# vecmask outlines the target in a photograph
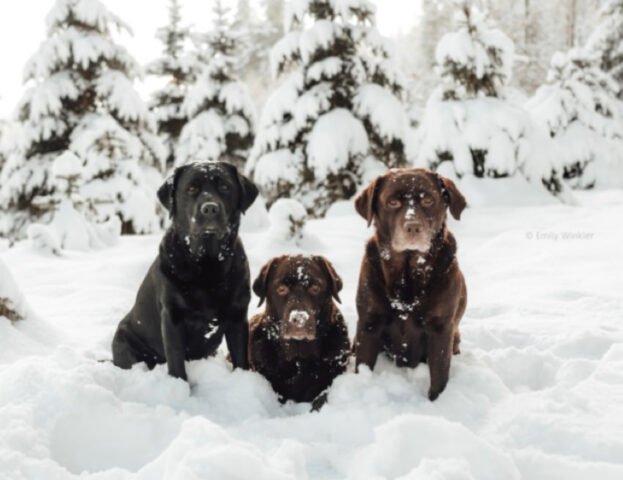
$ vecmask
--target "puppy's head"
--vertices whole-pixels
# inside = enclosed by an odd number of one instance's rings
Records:
[[[190,248],[210,239],[220,240],[231,232],[232,228],[236,228],[241,214],[252,204],[258,193],[257,187],[249,180],[240,174],[234,166],[225,162],[206,162],[185,165],[177,168],[171,177],[165,181],[158,191],[159,200],[169,212],[175,229],[183,236]]]
[[[339,301],[339,292],[342,288],[342,281],[328,260],[321,256],[284,256],[273,258],[263,268],[253,284],[253,290],[260,299],[260,305],[266,299],[272,321],[276,322],[281,340],[302,342],[316,340],[319,329],[323,328],[322,322],[330,321],[331,315],[332,297]]]
[[[394,169],[374,180],[355,200],[356,210],[370,224],[374,221],[379,237],[388,240],[393,250],[397,251],[414,250],[424,253],[428,251],[436,234],[441,231],[446,219],[446,208],[457,221],[466,205],[466,201],[455,185],[453,181],[425,169]]]

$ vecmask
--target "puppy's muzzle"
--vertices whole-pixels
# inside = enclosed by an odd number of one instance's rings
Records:
[[[290,312],[285,320],[282,331],[282,337],[287,340],[314,340],[316,336],[316,324],[314,316],[303,310],[292,310]]]

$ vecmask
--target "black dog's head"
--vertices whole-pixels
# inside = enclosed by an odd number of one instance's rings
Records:
[[[225,162],[206,162],[185,165],[177,168],[171,177],[167,179],[158,191],[158,197],[163,206],[168,210],[173,223],[173,227],[193,253],[210,252],[210,244],[217,244],[233,233],[237,233],[241,213],[245,212],[257,197],[258,189],[252,182],[238,172],[235,166]]]
[[[342,281],[329,261],[321,256],[298,256],[283,256],[274,258],[265,265],[254,282],[253,289],[260,299],[260,304],[266,299],[269,311],[274,322],[277,322],[281,340],[289,342],[304,342],[317,339],[318,330],[323,328],[322,322],[330,321],[330,314],[333,298],[339,301],[339,292],[342,288]]]

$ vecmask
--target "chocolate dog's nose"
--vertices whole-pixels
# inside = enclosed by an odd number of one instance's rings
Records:
[[[206,202],[201,205],[200,210],[202,214],[208,217],[212,217],[216,216],[219,212],[219,206],[217,203],[213,202]]]
[[[406,231],[410,234],[415,234],[420,232],[420,228],[417,222],[411,221],[407,221],[409,222],[405,222],[404,226]]]
[[[299,327],[303,327],[305,324],[309,319],[309,315],[307,312],[299,310],[295,310],[290,313],[289,320],[291,323]]]

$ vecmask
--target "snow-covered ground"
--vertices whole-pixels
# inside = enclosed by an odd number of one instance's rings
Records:
[[[462,323],[462,355],[453,358],[450,383],[434,404],[427,400],[428,372],[425,364],[414,370],[399,369],[382,360],[374,372],[348,373],[336,380],[327,405],[318,413],[308,413],[309,404],[281,406],[265,380],[255,373],[230,370],[223,355],[189,364],[190,385],[166,375],[165,368],[122,370],[98,359],[110,358],[109,345],[116,325],[132,303],[137,287],[156,252],[159,236],[122,238],[117,246],[91,253],[69,252],[59,258],[32,251],[25,243],[0,253],[37,316],[13,325],[0,318],[0,479],[106,479],[324,479],[528,480],[623,479],[623,192],[605,191],[579,194],[580,206],[473,207],[451,226],[459,241],[459,260],[468,283],[469,305]],[[308,223],[309,243],[332,261],[344,279],[343,310],[352,336],[356,321],[354,295],[364,240],[370,233],[348,203],[334,206],[327,219]],[[243,235],[254,277],[265,260],[285,248],[262,231]]]

